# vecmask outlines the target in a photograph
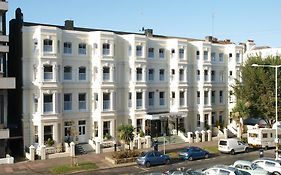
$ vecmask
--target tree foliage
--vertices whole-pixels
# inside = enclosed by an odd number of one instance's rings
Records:
[[[236,81],[235,87],[233,85],[234,92],[237,98],[237,103],[235,107],[233,113],[239,109],[239,104],[241,108],[240,102],[249,103],[250,105],[248,109],[247,108],[247,113],[252,117],[261,117],[269,122],[275,120],[275,68],[271,67],[253,67],[252,64],[267,65],[281,65],[281,57],[268,57],[263,59],[259,56],[255,56],[249,58],[246,62],[241,68],[241,76]],[[280,69],[278,69],[278,104],[280,104],[281,82]],[[280,107],[278,107],[278,111],[280,114]]]
[[[133,140],[134,136],[134,133],[132,133],[136,130],[135,129],[132,125],[126,124],[128,125],[123,124],[119,126],[118,129],[118,133],[119,139],[123,141],[126,144],[131,144],[129,143]]]

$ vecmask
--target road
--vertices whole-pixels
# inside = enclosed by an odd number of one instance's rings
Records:
[[[102,170],[85,172],[81,173],[76,173],[79,174],[84,175],[103,174],[119,174],[123,175],[132,174],[145,174],[153,172],[163,172],[172,169],[182,167],[190,168],[193,169],[198,170],[210,167],[214,165],[221,164],[229,165],[234,163],[234,161],[239,160],[253,160],[259,158],[259,151],[252,151],[248,153],[242,153],[234,155],[225,154],[221,154],[216,156],[213,156],[208,159],[204,159],[191,161],[187,161],[173,162],[169,165],[155,166],[149,167],[151,168],[140,167],[136,165],[125,167],[114,168]],[[274,151],[275,150],[268,150],[263,153],[267,157],[273,157],[275,156]]]

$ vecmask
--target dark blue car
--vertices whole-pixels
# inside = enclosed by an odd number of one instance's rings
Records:
[[[167,155],[162,154],[161,152],[155,151],[151,151],[143,153],[137,158],[137,163],[140,165],[147,166],[145,167],[150,167],[152,165],[169,164],[170,162],[170,157]]]
[[[190,147],[186,148],[186,149],[179,152],[179,158],[186,160],[191,160],[203,158],[208,158],[209,156],[209,152],[201,148],[197,147]]]

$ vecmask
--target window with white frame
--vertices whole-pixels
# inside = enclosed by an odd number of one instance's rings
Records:
[[[110,129],[111,131],[110,127],[110,123],[112,122],[108,121],[104,121],[103,124],[103,138],[105,138],[105,136],[110,135]]]
[[[103,50],[103,55],[106,56],[110,55],[110,44],[108,43],[103,43],[103,48],[102,52]]]
[[[79,67],[79,80],[86,80],[86,67]]]
[[[171,80],[172,82],[175,78],[175,69],[171,69]]]
[[[233,96],[234,97],[233,91],[229,91],[229,102],[232,103],[234,102]]]
[[[45,94],[43,95],[44,105],[44,110],[43,108],[44,113],[49,113],[53,112],[53,94]]]
[[[103,69],[103,81],[109,81],[110,79],[110,68],[106,66],[104,66]]]
[[[211,61],[215,62],[216,60],[216,54],[217,53],[213,52],[211,54]]]
[[[184,81],[184,69],[179,69],[179,80],[180,82]]]
[[[132,93],[130,91],[128,94],[128,107],[132,107]]]
[[[136,126],[137,132],[140,132],[142,129],[143,123],[143,119],[137,119],[137,128]]]
[[[223,62],[224,60],[224,54],[223,53],[219,53],[219,62]]]
[[[53,52],[53,41],[50,39],[44,39],[43,44],[43,51],[46,52]]]
[[[160,59],[164,59],[165,57],[165,49],[164,48],[160,48],[159,51],[159,57]]]
[[[79,93],[78,96],[79,106],[79,110],[86,110],[87,109],[86,94],[87,93]]]
[[[181,48],[179,50],[179,58],[180,60],[184,59],[184,50],[185,49]]]
[[[143,101],[142,96],[142,92],[136,92],[136,107],[137,109],[141,109],[142,107],[142,99]]]
[[[208,105],[209,103],[209,91],[204,91],[204,105]]]
[[[107,111],[110,110],[110,93],[103,93],[103,111]]]
[[[200,91],[197,91],[197,103],[199,106],[200,102]]]
[[[79,43],[78,48],[78,54],[82,55],[86,55],[86,43]]]
[[[212,70],[211,73],[211,80],[212,82],[216,81],[216,75],[215,70]]]
[[[165,70],[164,69],[160,69],[159,72],[159,80],[161,81],[165,81]]]
[[[143,55],[143,49],[142,45],[137,45],[136,48],[136,56],[138,57],[142,57]]]
[[[67,93],[65,94],[64,95],[64,111],[71,111],[72,109],[72,94],[71,93]]]
[[[171,102],[173,106],[175,103],[175,92],[173,90],[171,93],[171,99],[172,101]]]
[[[148,93],[149,99],[149,106],[154,106],[154,92],[150,92]]]
[[[216,91],[212,90],[214,91],[211,91],[211,104],[215,104],[216,102]]]
[[[154,48],[148,48],[148,58],[154,58]]]
[[[64,80],[72,80],[72,67],[68,66],[65,66],[64,69]]]
[[[159,92],[159,104],[160,106],[164,106],[165,104],[165,92]]]
[[[174,58],[175,56],[175,49],[171,49],[171,58]]]
[[[200,58],[200,51],[196,51],[196,59],[199,60]]]
[[[185,106],[185,92],[184,91],[180,91],[179,94],[180,100],[179,105],[181,106]]]
[[[205,126],[208,126],[209,124],[208,120],[209,122],[209,114],[204,114],[204,122]]]
[[[208,70],[204,70],[204,81],[207,81],[205,82],[209,81],[209,77]]]
[[[70,42],[64,42],[64,54],[71,54],[72,52],[72,43]]]
[[[52,81],[53,79],[53,66],[51,65],[44,65],[44,81]]]
[[[200,70],[197,70],[197,81],[200,81]]]
[[[138,81],[142,81],[142,68],[136,68],[136,80]]]
[[[200,114],[197,114],[197,127],[200,127],[201,125],[201,123]]]
[[[240,53],[236,53],[236,62],[239,63],[240,63]]]
[[[130,57],[132,54],[132,48],[130,44],[128,47],[128,56]]]
[[[220,82],[224,82],[224,71],[220,71],[219,75],[220,79]]]
[[[211,117],[211,121],[213,127],[216,123],[216,112],[213,111],[211,114],[212,116]]]
[[[204,60],[207,61],[208,59],[208,51],[204,51]]]
[[[221,103],[225,102],[223,100],[224,97],[223,96],[223,91],[221,89],[219,92],[219,102]]]
[[[148,80],[150,81],[154,81],[154,69],[149,69],[148,72]]]

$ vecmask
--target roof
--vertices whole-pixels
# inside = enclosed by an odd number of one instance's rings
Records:
[[[234,165],[240,164],[245,165],[251,166],[252,164],[252,162],[251,161],[243,160],[238,160],[234,162]]]
[[[89,28],[77,27],[73,27],[74,32],[75,31],[90,32],[99,31],[108,32],[112,32],[121,35],[135,34],[136,35],[145,35],[144,33],[130,32],[119,31],[113,30],[101,29]],[[66,30],[65,26],[49,24],[38,23],[28,22],[23,22],[23,26],[31,27],[32,26],[41,26],[56,27],[62,29],[62,30]],[[182,39],[190,41],[205,41],[201,39],[190,38],[184,37],[167,36],[161,35],[157,35],[153,34],[153,37],[162,38],[170,39],[168,38],[175,39]]]

